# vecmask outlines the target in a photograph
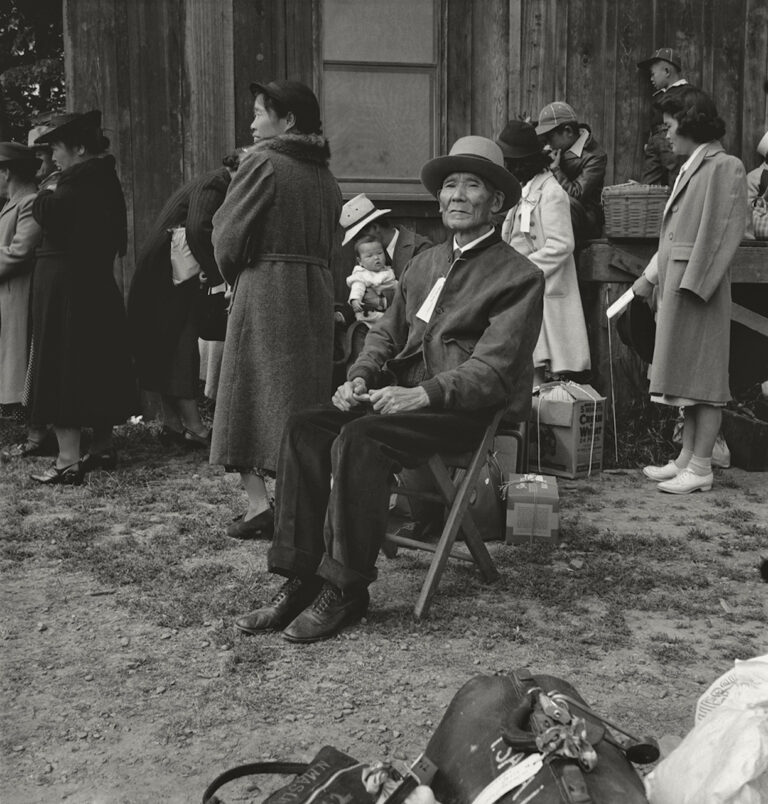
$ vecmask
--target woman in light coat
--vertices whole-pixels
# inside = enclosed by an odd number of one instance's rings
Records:
[[[5,142],[0,144],[0,195],[9,197],[0,211],[0,407],[16,416],[22,411],[25,381],[28,363],[31,329],[29,311],[31,281],[35,258],[35,250],[41,238],[41,229],[31,213],[37,190],[35,175],[41,163],[32,149],[17,143]],[[44,428],[41,433],[29,433],[28,443],[33,446],[45,436]],[[22,454],[28,445],[23,445],[20,450]]]
[[[663,213],[658,251],[633,287],[636,294],[647,297],[656,291],[657,327],[650,377],[651,400],[662,404],[685,407],[682,453],[663,467],[645,466],[644,475],[657,482],[659,491],[681,494],[712,488],[711,455],[720,428],[722,407],[730,400],[729,370],[731,300],[729,266],[746,229],[747,189],[745,168],[738,158],[726,154],[719,140],[726,130],[712,100],[702,91],[692,89],[660,103],[668,138],[675,153],[686,157]]]
[[[534,126],[514,119],[508,123],[497,142],[505,153],[505,165],[523,185],[521,201],[508,212],[502,227],[502,239],[534,263],[545,275],[544,311],[541,331],[534,353],[534,384],[538,385],[545,381],[545,374],[579,373],[590,369],[590,353],[584,316],[579,292],[574,257],[574,240],[568,195],[548,168],[549,157],[542,151]]]

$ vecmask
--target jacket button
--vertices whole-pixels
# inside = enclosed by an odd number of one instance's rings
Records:
[[[678,211],[678,205],[674,205],[672,208],[673,213]]]
[[[530,236],[532,240],[536,240],[537,239],[536,234],[532,233],[531,232]]]
[[[668,239],[672,240],[674,237],[674,233],[672,232],[671,231],[668,235]]]
[[[443,313],[444,312],[444,308],[440,306],[435,309],[435,313],[439,315]]]
[[[423,337],[423,341],[426,342],[427,342],[431,341],[432,337],[430,333],[426,333]]]

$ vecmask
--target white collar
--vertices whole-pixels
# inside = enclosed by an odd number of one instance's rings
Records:
[[[492,235],[496,228],[492,227],[489,231],[466,245],[461,246],[457,243],[455,235],[453,241],[453,250],[460,249],[461,254],[477,246],[482,241]]]
[[[709,143],[704,142],[700,144],[692,153],[689,157],[683,164],[680,169],[680,174],[684,173],[689,167],[693,161],[700,151],[706,147]]]
[[[682,78],[667,87],[662,89],[663,93],[674,87],[688,84],[687,80],[683,78]]]
[[[583,150],[590,135],[590,132],[585,128],[580,128],[580,135],[574,143],[566,150],[573,153],[579,158],[582,154]]]
[[[386,250],[391,260],[393,259],[395,247],[399,236],[399,229],[395,226],[395,233],[388,245],[386,246]]]

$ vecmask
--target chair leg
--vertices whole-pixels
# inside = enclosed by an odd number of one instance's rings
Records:
[[[470,495],[486,457],[488,444],[485,449],[478,450],[458,488],[455,487],[442,460],[438,457],[433,457],[428,464],[432,471],[439,489],[445,498],[450,510],[414,610],[415,618],[419,620],[426,616],[454,544],[456,537],[466,518],[469,523],[464,535],[468,537],[467,545],[486,580],[495,580],[500,577],[468,510]]]

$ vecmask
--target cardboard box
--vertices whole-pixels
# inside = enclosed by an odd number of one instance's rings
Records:
[[[570,478],[582,477],[601,470],[603,455],[604,419],[605,397],[600,396],[591,386],[567,382],[544,384],[533,398],[533,406],[529,421],[529,453],[528,468],[533,471]]]
[[[506,499],[506,544],[527,544],[540,543],[556,546],[559,530],[559,498],[556,477],[531,474],[513,474],[503,487],[503,495]]]

